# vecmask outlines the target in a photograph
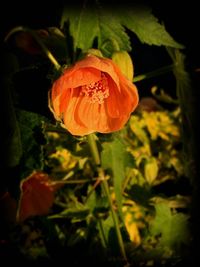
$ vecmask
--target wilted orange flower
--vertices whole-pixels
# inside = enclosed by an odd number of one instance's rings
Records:
[[[29,217],[39,215],[44,215],[48,213],[53,203],[54,199],[54,192],[58,189],[64,184],[61,183],[52,181],[48,175],[48,174],[44,173],[40,171],[33,171],[33,173],[25,179],[21,181],[20,187],[21,191],[20,199],[17,214],[17,219],[20,223]]]
[[[72,134],[81,136],[89,134],[94,132],[107,133],[113,132],[119,130],[123,127],[138,104],[138,94],[136,86],[123,75],[119,68],[115,65],[111,59],[98,57],[91,55],[89,55],[71,67],[67,68],[61,77],[54,82],[50,93],[50,108],[54,114],[55,118],[63,122],[63,126]]]

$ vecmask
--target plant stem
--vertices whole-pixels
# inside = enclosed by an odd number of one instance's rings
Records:
[[[44,53],[49,59],[52,63],[57,71],[59,71],[61,68],[60,64],[57,61],[53,55],[43,42],[42,42],[40,38],[33,30],[27,29],[25,30],[30,33],[35,39],[40,46]]]
[[[99,171],[100,177],[102,181],[103,186],[106,196],[107,196],[110,208],[112,217],[113,219],[114,225],[116,232],[119,244],[121,254],[126,262],[127,262],[127,258],[126,254],[122,237],[119,224],[118,218],[114,209],[112,201],[110,192],[108,183],[106,179],[105,178],[104,172],[102,168],[100,168]]]
[[[100,233],[100,237],[104,248],[105,247],[106,248],[107,247],[107,243],[105,234],[103,225],[102,220],[103,219],[99,217],[98,220],[99,227]]]
[[[134,77],[133,82],[137,82],[140,81],[154,77],[156,77],[165,73],[167,73],[174,70],[175,65],[173,64],[166,66],[147,73],[146,74],[142,74]]]
[[[57,61],[53,55],[50,51],[42,41],[40,37],[38,36],[36,32],[26,27],[22,26],[18,26],[18,27],[13,28],[7,35],[4,40],[6,43],[10,37],[17,32],[26,32],[32,35],[33,37],[40,46],[45,55],[47,56],[54,66],[57,71],[59,71],[61,70],[61,66],[60,65]]]
[[[93,134],[89,134],[87,137],[88,143],[90,147],[91,153],[96,165],[98,165],[96,166],[100,165],[100,158],[99,153],[96,142],[95,137],[95,135]]]
[[[96,165],[100,167],[98,167],[98,170],[99,176],[102,182],[104,191],[106,196],[107,196],[109,204],[112,217],[116,233],[118,241],[121,254],[126,263],[128,262],[126,254],[122,237],[119,224],[119,220],[114,209],[112,201],[108,183],[106,179],[105,178],[104,170],[98,165],[100,165],[100,159],[99,152],[97,146],[96,141],[93,134],[91,134],[87,136],[88,141],[91,151],[93,157]]]

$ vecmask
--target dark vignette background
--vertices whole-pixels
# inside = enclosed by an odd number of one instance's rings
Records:
[[[146,1],[152,8],[154,14],[159,20],[164,22],[166,29],[172,36],[177,41],[185,45],[186,65],[187,70],[191,76],[192,85],[191,96],[193,97],[194,109],[193,127],[195,148],[194,153],[196,172],[194,179],[193,207],[192,214],[193,226],[192,228],[194,241],[191,248],[191,257],[186,264],[190,266],[199,266],[200,260],[200,221],[199,217],[200,189],[200,176],[199,167],[200,163],[199,150],[200,152],[199,138],[200,134],[198,125],[199,123],[199,110],[200,88],[200,71],[194,71],[200,67],[200,55],[199,51],[200,45],[199,37],[200,17],[198,5],[194,2],[188,1]],[[4,141],[5,137],[9,134],[9,130],[12,124],[9,120],[10,111],[8,107],[8,96],[5,90],[5,75],[7,71],[7,57],[5,57],[6,49],[3,40],[8,31],[14,27],[20,25],[28,26],[34,29],[42,28],[59,25],[60,12],[61,12],[63,3],[72,4],[65,1],[49,1],[46,3],[42,1],[34,2],[27,1],[23,3],[19,1],[8,1],[0,3],[0,51],[1,55],[0,72],[0,120],[1,124],[0,139],[0,186],[3,192],[7,185],[7,179],[9,180],[15,171],[6,168],[7,147]],[[32,107],[40,105],[44,107],[44,98],[35,103],[35,99],[30,98],[25,101]],[[148,56],[149,50],[144,51],[146,58],[152,59],[152,54]],[[135,1],[123,1],[122,5],[130,5]],[[111,4],[115,9],[116,2],[105,1]],[[159,60],[157,57],[156,61],[159,65]],[[45,116],[46,110],[42,110]],[[74,6],[77,1],[73,1]],[[161,56],[160,61],[164,60]],[[140,70],[142,74],[142,66]],[[2,228],[0,232],[4,230]]]

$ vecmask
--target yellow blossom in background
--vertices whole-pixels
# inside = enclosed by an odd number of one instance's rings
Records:
[[[124,205],[122,209],[124,216],[124,220],[127,231],[129,235],[130,240],[134,243],[135,246],[137,246],[141,244],[142,240],[141,241],[140,229],[143,229],[145,226],[145,222],[148,217],[146,215],[143,208],[136,204],[134,201],[128,200]]]
[[[150,134],[152,139],[154,140],[160,137],[163,139],[168,141],[170,137],[171,136],[175,137],[179,137],[180,135],[179,127],[178,127],[170,117],[169,113],[165,111],[161,111],[153,112],[149,113],[144,111],[143,114],[144,120],[145,118],[147,128]]]
[[[58,133],[54,132],[48,132],[47,136],[48,134],[48,138],[55,139],[59,139],[60,137],[60,135]]]
[[[130,213],[127,213],[125,216],[124,221],[125,219],[125,225],[127,230],[129,234],[130,240],[136,245],[140,245],[141,241],[141,239],[139,231],[137,224],[133,221],[132,216]]]
[[[60,171],[65,171],[74,168],[78,161],[67,149],[60,147],[58,147],[56,152],[51,154],[49,157],[50,159],[54,159],[58,161],[58,164],[55,165],[54,170],[55,172]]]

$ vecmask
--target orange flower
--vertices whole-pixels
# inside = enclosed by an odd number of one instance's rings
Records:
[[[19,204],[17,214],[17,219],[20,223],[21,222],[28,218],[32,216],[43,215],[48,214],[49,211],[54,201],[54,194],[56,190],[57,190],[64,185],[64,183],[56,181],[52,181],[48,174],[44,173],[40,171],[33,171],[30,176],[29,176],[25,179],[21,181],[20,187],[21,191]]]
[[[112,60],[105,58],[101,58],[91,55],[89,55],[78,62],[73,66],[66,69],[61,77],[57,80],[54,83],[51,90],[50,101],[50,108],[56,118],[65,124],[62,125],[72,134],[81,136],[89,134],[94,132],[107,133],[113,132],[119,130],[123,127],[138,104],[138,94],[136,86],[123,75],[119,68],[114,64]]]

